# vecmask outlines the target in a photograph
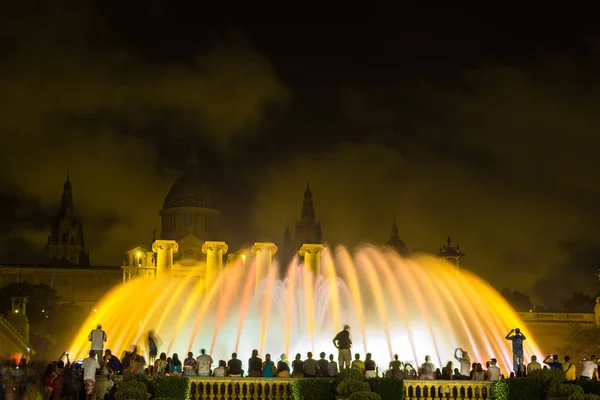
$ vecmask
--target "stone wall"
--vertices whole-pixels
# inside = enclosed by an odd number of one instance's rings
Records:
[[[0,266],[0,287],[17,282],[26,282],[34,284],[46,284],[55,290],[63,302],[83,307],[88,310],[108,292],[114,287],[122,282],[122,272],[120,267],[101,267],[43,266],[5,266]]]

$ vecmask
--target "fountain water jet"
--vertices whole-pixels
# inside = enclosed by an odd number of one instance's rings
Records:
[[[322,272],[317,272],[314,258],[300,264],[296,258],[280,278],[278,266],[268,265],[267,275],[256,286],[257,258],[235,262],[220,272],[216,269],[214,281],[206,281],[200,272],[207,267],[204,263],[194,267],[172,266],[172,274],[162,273],[152,280],[134,280],[114,288],[95,307],[99,311],[89,317],[74,338],[70,350],[77,358],[82,358],[89,349],[87,338],[90,328],[101,322],[108,335],[108,346],[115,354],[142,340],[150,329],[155,329],[168,345],[162,351],[183,353],[198,347],[210,348],[214,359],[228,359],[231,352],[236,351],[244,361],[254,347],[273,354],[319,352],[336,353],[331,341],[343,322],[361,334],[354,336],[353,352],[371,352],[379,365],[387,365],[392,354],[398,352],[402,361],[419,362],[428,354],[440,364],[453,359],[454,348],[461,347],[472,353],[472,361],[484,362],[495,356],[506,374],[512,369],[510,346],[504,338],[509,329],[524,326],[509,305],[492,287],[476,276],[437,258],[422,256],[404,259],[389,250],[367,246],[358,249],[353,257],[343,246],[333,252],[321,249]],[[524,343],[526,358],[540,352],[531,336],[526,333],[528,340]],[[164,266],[168,265],[168,257],[164,258]]]

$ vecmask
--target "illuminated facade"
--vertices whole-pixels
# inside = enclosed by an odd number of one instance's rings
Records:
[[[184,264],[194,264],[203,259],[202,246],[204,242],[218,239],[218,220],[220,213],[216,208],[215,197],[212,191],[201,179],[197,166],[196,156],[192,155],[188,160],[185,172],[172,186],[164,200],[163,207],[160,212],[161,220],[161,240],[176,240],[179,245],[179,250],[175,255],[175,261]]]
[[[71,184],[69,176],[63,186],[63,191],[58,213],[51,223],[51,230],[46,247],[49,260],[51,264],[62,264],[88,266],[90,263],[89,254],[86,249],[85,245],[82,221],[79,215],[75,210]]]
[[[205,280],[230,262],[251,257],[260,257],[262,267],[270,266],[272,257],[278,257],[284,266],[294,256],[298,254],[315,269],[319,270],[319,256],[323,244],[321,224],[316,215],[312,192],[308,183],[305,190],[300,217],[292,227],[287,226],[281,248],[272,243],[257,243],[250,249],[228,252],[226,242],[218,242],[218,219],[220,214],[212,191],[202,180],[197,167],[196,157],[192,156],[188,159],[184,173],[171,187],[165,198],[160,212],[162,229],[159,242],[175,244],[169,247],[173,261],[169,268],[171,274],[178,275],[196,275]],[[49,265],[0,265],[0,286],[16,282],[44,283],[55,289],[63,302],[82,307],[89,311],[97,301],[114,286],[131,279],[155,277],[157,270],[156,236],[152,248],[139,246],[127,251],[121,266],[89,266],[89,254],[85,246],[83,224],[74,206],[72,181],[68,177],[64,185],[59,210],[52,222],[47,247]],[[403,256],[409,255],[407,247],[398,235],[398,226],[394,218],[391,236],[386,244]],[[438,254],[457,265],[464,254],[448,242]],[[257,280],[267,272],[262,268],[257,273]],[[211,268],[207,268],[208,257],[212,259]]]

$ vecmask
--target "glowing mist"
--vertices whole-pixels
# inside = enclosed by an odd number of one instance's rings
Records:
[[[241,360],[246,360],[253,349],[259,349],[262,356],[267,352],[276,355],[286,352],[292,357],[296,353],[305,354],[309,351],[338,354],[331,341],[343,324],[350,324],[353,334],[353,352],[371,352],[378,365],[387,365],[393,354],[399,354],[400,359],[414,364],[421,362],[427,354],[440,366],[453,359],[455,347],[460,347],[469,352],[473,361],[484,362],[493,357],[497,358],[504,373],[508,374],[512,368],[510,343],[503,338],[512,328],[525,327],[509,304],[488,284],[473,274],[431,256],[420,256],[404,259],[388,249],[366,246],[352,254],[343,247],[322,252],[322,272],[317,274],[295,258],[282,277],[274,262],[261,282],[256,282],[257,265],[255,257],[230,265],[205,288],[205,264],[176,268],[183,275],[134,280],[113,289],[95,306],[97,312],[93,313],[75,336],[69,350],[78,359],[84,358],[89,348],[88,333],[100,322],[108,336],[107,348],[118,354],[136,343],[144,352],[146,334],[153,329],[166,345],[158,351],[185,353],[203,348],[210,349],[214,360],[229,359],[231,352],[237,352]],[[529,332],[524,332],[528,339],[524,342],[525,358],[541,353]]]

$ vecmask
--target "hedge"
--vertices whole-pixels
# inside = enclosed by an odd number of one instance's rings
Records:
[[[588,380],[579,380],[572,383],[582,387],[583,390],[585,394],[589,394],[600,395],[600,381]]]
[[[309,379],[301,379],[293,380],[291,384],[292,388],[292,398],[295,400],[311,400],[315,399],[324,400],[335,400],[337,394],[336,389],[336,380],[328,378],[311,378]]]
[[[508,386],[508,400],[539,400],[542,396],[543,390],[541,381],[536,379],[520,378],[514,378],[510,379],[504,380]]]
[[[351,400],[382,400],[382,397],[378,394],[373,392],[367,391],[360,391],[354,393],[350,395],[348,399]]]
[[[191,384],[189,377],[183,376],[155,376],[151,381],[151,387],[153,398],[157,399],[159,398],[185,400],[190,400]]]
[[[399,400],[404,400],[404,385],[402,380],[393,378],[383,378],[377,377],[367,379],[372,392],[376,393],[380,395],[382,399]]]

